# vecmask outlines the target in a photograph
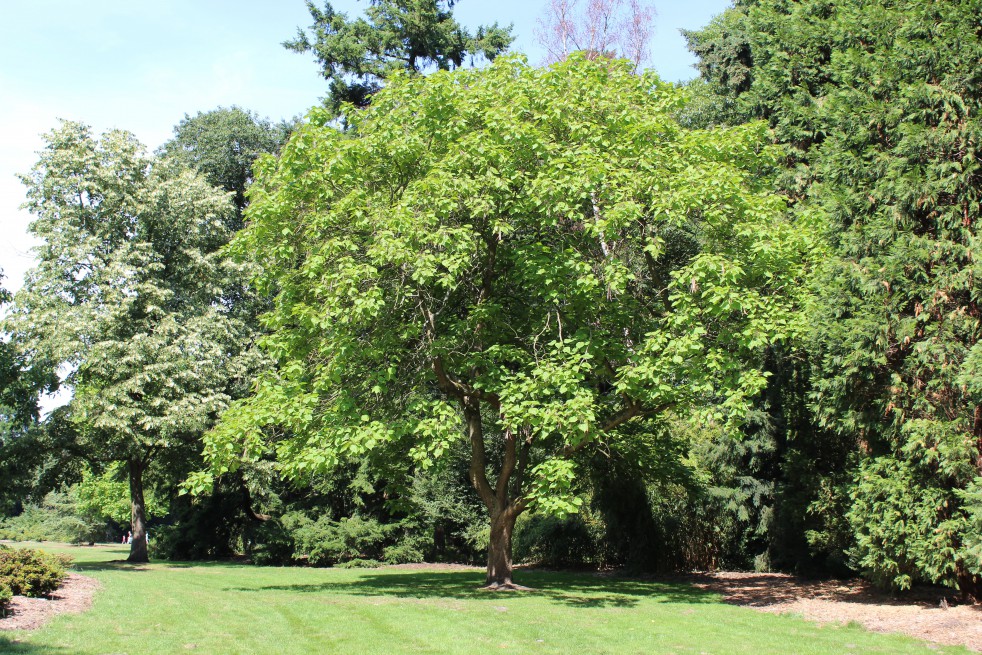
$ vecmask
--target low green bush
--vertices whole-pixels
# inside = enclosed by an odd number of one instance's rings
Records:
[[[11,588],[2,581],[0,581],[0,617],[5,616],[10,602],[12,600],[13,594]]]
[[[2,548],[0,552],[0,587],[5,587],[10,590],[11,594],[32,597],[39,597],[48,595],[59,587],[67,575],[66,567],[70,564],[70,558],[50,554],[41,550],[12,548]]]
[[[302,514],[296,513],[283,516],[283,523],[291,533],[296,545],[296,556],[299,560],[315,566],[331,566],[351,560],[380,560],[387,539],[397,526],[384,524],[374,519],[357,516],[342,518],[339,522],[323,516],[314,521]]]
[[[87,543],[106,539],[107,526],[106,521],[83,516],[71,494],[58,492],[53,492],[46,495],[38,505],[27,505],[19,515],[0,519],[0,539],[8,539],[18,541],[53,541],[73,543]]]
[[[514,531],[513,552],[515,561],[547,567],[560,568],[600,565],[602,556],[603,525],[596,516],[584,508],[579,514],[562,517],[540,514],[521,515]]]
[[[385,564],[377,560],[356,558],[338,563],[335,567],[344,569],[367,568],[377,568],[381,567]]]

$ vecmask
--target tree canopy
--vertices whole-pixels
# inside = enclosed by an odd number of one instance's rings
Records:
[[[75,392],[66,411],[78,449],[94,462],[123,462],[128,466],[133,507],[133,560],[146,560],[143,507],[143,472],[163,450],[194,441],[228,403],[228,385],[247,373],[240,354],[251,340],[247,326],[229,312],[223,291],[238,272],[218,251],[230,239],[229,222],[235,211],[227,194],[210,186],[202,177],[170,163],[149,158],[131,134],[114,131],[95,139],[85,125],[67,122],[45,136],[47,145],[33,171],[22,179],[28,187],[27,207],[36,217],[29,231],[43,242],[37,249],[38,262],[17,294],[6,326],[25,350],[68,370],[64,382]]]
[[[17,343],[8,337],[0,340],[0,476],[4,481],[0,494],[0,508],[16,505],[28,495],[44,456],[37,446],[36,435],[32,430],[39,418],[39,404],[42,393],[56,390],[58,381],[52,364],[40,358],[31,358],[24,353]],[[6,313],[13,296],[4,288],[0,286],[0,312]]]
[[[762,347],[789,337],[809,231],[784,221],[784,204],[756,175],[774,165],[762,125],[698,132],[684,131],[673,118],[686,96],[650,75],[634,76],[630,64],[574,58],[549,70],[535,69],[516,59],[497,61],[487,69],[398,78],[363,112],[348,113],[357,136],[349,139],[332,126],[330,112],[314,110],[276,162],[266,162],[254,186],[249,225],[233,245],[240,255],[260,258],[259,288],[278,290],[264,344],[279,366],[260,378],[255,395],[230,409],[206,446],[215,474],[233,470],[242,454],[250,460],[276,455],[281,472],[299,480],[350,459],[366,460],[383,472],[431,466],[460,439],[471,447],[470,477],[492,520],[487,584],[511,585],[510,535],[516,516],[527,508],[562,513],[576,510],[574,456],[587,448],[630,449],[657,460],[658,425],[672,414],[696,414],[723,427],[736,422],[766,379],[759,366]],[[207,475],[191,485],[207,486]]]
[[[578,0],[550,0],[538,22],[535,34],[537,41],[546,51],[546,63],[555,63],[563,60],[574,52],[580,51],[593,58],[600,56],[611,58],[624,57],[641,68],[650,62],[650,42],[654,29],[655,8],[653,4],[639,0],[589,0],[582,6]]]
[[[252,168],[256,159],[265,154],[276,154],[295,125],[285,122],[275,125],[247,110],[234,106],[227,108],[223,107],[207,112],[199,112],[194,116],[186,115],[174,129],[174,136],[161,147],[158,153],[202,174],[211,185],[234,193],[234,203],[241,213],[246,203],[246,190],[253,179]],[[230,229],[241,229],[241,215]]]

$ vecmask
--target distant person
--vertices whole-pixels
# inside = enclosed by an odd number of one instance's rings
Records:
[[[131,531],[127,533],[127,537],[126,542],[128,544],[132,544],[132,533]]]

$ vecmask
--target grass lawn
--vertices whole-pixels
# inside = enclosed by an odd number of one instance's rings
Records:
[[[75,547],[42,545],[49,550],[72,554],[78,571],[103,582],[92,609],[82,615],[62,615],[37,632],[0,632],[0,653],[32,655],[161,655],[174,653],[229,654],[327,654],[465,653],[696,654],[968,653],[964,648],[943,648],[899,636],[874,634],[854,626],[822,627],[791,616],[776,616],[720,603],[719,597],[680,583],[645,582],[568,573],[519,572],[517,580],[538,590],[530,593],[481,592],[482,571],[439,572],[392,569],[367,570],[266,568],[224,563],[158,563],[136,568],[121,562],[128,550],[120,546]]]

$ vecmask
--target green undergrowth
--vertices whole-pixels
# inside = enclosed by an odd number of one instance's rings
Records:
[[[821,627],[796,617],[766,614],[724,604],[717,595],[698,590],[683,582],[653,582],[577,573],[518,571],[517,581],[534,588],[535,592],[482,592],[483,572],[478,569],[439,571],[394,567],[372,570],[256,567],[231,563],[154,563],[143,566],[126,565],[124,547],[62,547],[51,549],[72,555],[77,570],[103,583],[92,608],[82,615],[63,615],[39,631],[0,633],[0,652],[27,655],[73,655],[169,653],[230,654],[265,653],[485,653],[489,652],[611,654],[645,653],[675,654],[966,653],[964,649],[939,647],[900,636],[869,633],[854,625]]]

